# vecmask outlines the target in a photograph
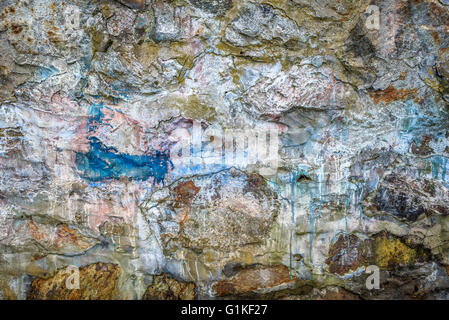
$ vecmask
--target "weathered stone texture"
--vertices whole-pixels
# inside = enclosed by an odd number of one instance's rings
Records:
[[[1,0],[0,5],[0,299],[228,299],[233,298],[306,299],[449,299],[449,231],[449,2],[445,0],[265,0],[63,0]],[[380,290],[366,289],[367,270],[372,264],[380,268]],[[80,268],[80,289],[68,290],[66,267]]]
[[[165,275],[155,276],[153,280],[153,284],[148,287],[142,299],[145,300],[193,300],[195,297],[195,284],[191,282],[180,282]]]
[[[66,269],[58,270],[53,277],[46,279],[34,279],[30,287],[27,298],[33,300],[110,300],[118,298],[118,283],[121,272],[120,268],[116,265],[104,263],[99,263],[79,268],[80,278],[79,289],[71,289],[67,288],[66,283],[71,273],[66,271]]]
[[[236,296],[251,293],[257,291],[278,290],[282,288],[286,288],[297,280],[292,278],[287,267],[283,266],[265,267],[255,266],[257,267],[252,267],[243,269],[236,275],[229,280],[225,280],[212,284],[212,291],[218,296]]]

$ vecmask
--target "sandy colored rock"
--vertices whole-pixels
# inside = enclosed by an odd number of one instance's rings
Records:
[[[118,283],[121,271],[117,265],[98,262],[100,263],[84,266],[79,268],[79,289],[69,289],[67,286],[68,277],[71,276],[71,272],[66,269],[61,269],[57,271],[55,275],[47,279],[34,279],[27,294],[27,299],[34,300],[111,300],[117,298],[118,290]]]
[[[257,266],[241,270],[238,274],[233,277],[229,280],[224,280],[213,284],[212,287],[213,292],[218,296],[237,296],[242,294],[246,294],[254,292],[258,290],[262,291],[266,290],[270,290],[278,286],[287,287],[290,285],[295,283],[297,277],[292,277],[287,267],[283,266],[266,267],[262,266]]]
[[[147,289],[145,293],[142,298],[144,300],[194,300],[196,295],[195,292],[195,284],[191,282],[181,282],[174,279],[170,277],[166,274],[162,274],[164,275],[155,276],[151,285]]]
[[[229,299],[233,297],[272,299],[449,299],[449,205],[449,63],[449,2],[445,0],[410,1],[406,0],[193,0],[179,1],[157,0],[2,0],[0,10],[0,299]],[[81,266],[81,289],[67,291],[65,269],[71,265]],[[368,266],[380,268],[380,290],[367,290]]]

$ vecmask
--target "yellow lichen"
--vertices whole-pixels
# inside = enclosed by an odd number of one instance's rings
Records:
[[[196,119],[202,119],[208,121],[214,121],[216,113],[215,109],[199,99],[197,95],[189,95],[191,96],[184,97],[184,96],[171,99],[169,103],[169,108],[173,109],[177,109],[185,118]]]
[[[103,17],[107,19],[111,17],[114,13],[114,9],[107,3],[103,3],[101,9]]]
[[[434,90],[438,92],[442,92],[443,90],[438,82],[439,81],[428,79],[430,78],[425,78],[424,80],[428,86],[429,86]]]
[[[16,300],[17,298],[14,292],[7,283],[6,281],[0,280],[0,290],[2,293],[3,299],[8,300]]]
[[[399,239],[392,239],[386,236],[387,235],[382,235],[376,239],[375,245],[376,253],[376,265],[382,268],[388,269],[390,267],[403,264],[404,265],[412,264],[416,258],[416,251],[406,245]]]
[[[157,59],[160,49],[160,47],[152,43],[148,42],[144,42],[141,44],[136,46],[134,52],[138,62],[143,66],[145,67],[149,67],[150,66],[157,61]]]

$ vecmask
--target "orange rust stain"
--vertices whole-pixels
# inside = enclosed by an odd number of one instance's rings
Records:
[[[432,34],[433,37],[435,42],[438,43],[440,42],[439,33],[435,31],[433,31]]]
[[[32,257],[32,261],[40,260],[41,259],[45,257],[45,255],[42,255],[36,254]]]
[[[229,296],[249,293],[261,288],[271,288],[283,284],[293,283],[298,279],[295,277],[290,275],[289,269],[283,265],[276,265],[278,266],[266,267],[259,267],[248,269],[244,269],[231,279],[214,283],[212,287],[213,291],[219,296]]]
[[[14,34],[18,34],[22,32],[23,31],[23,27],[19,25],[15,24],[14,23],[11,27],[11,29]]]
[[[35,240],[40,241],[46,238],[46,234],[41,231],[38,225],[36,225],[31,219],[28,223],[30,234]]]
[[[28,223],[30,235],[37,241],[42,242],[51,242],[51,245],[57,248],[63,247],[66,244],[70,243],[79,248],[83,249],[87,249],[90,245],[88,242],[84,241],[81,234],[75,230],[69,228],[66,224],[62,224],[57,227],[55,240],[48,233],[48,231],[42,228],[37,224],[31,220]],[[34,256],[33,259],[37,260],[43,257]]]
[[[66,243],[72,243],[77,246],[80,247],[79,240],[80,240],[76,232],[72,229],[71,229],[66,225],[60,225],[57,230],[56,232],[57,236],[57,238],[55,241],[55,247],[61,247]]]
[[[390,103],[394,101],[403,100],[405,100],[411,97],[414,97],[417,93],[417,89],[397,89],[390,85],[389,87],[384,90],[379,90],[370,92],[370,95],[376,104],[380,102]]]
[[[189,207],[197,193],[199,192],[200,188],[195,185],[193,181],[189,180],[189,181],[179,183],[173,190],[175,192],[174,205],[175,208],[183,208],[178,217],[179,222],[182,227],[188,219],[189,211]]]
[[[173,189],[176,194],[175,200],[174,200],[178,208],[179,207],[183,205],[189,205],[192,201],[196,194],[199,192],[200,188],[195,185],[193,181],[189,180],[189,181],[179,183],[174,189]]]

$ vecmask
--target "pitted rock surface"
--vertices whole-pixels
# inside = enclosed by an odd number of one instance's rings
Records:
[[[4,0],[0,2],[0,299],[227,299],[231,298],[278,299],[449,299],[449,112],[449,2],[445,0],[264,0],[64,0]],[[380,290],[368,290],[366,283],[371,266],[379,268]],[[66,280],[76,275],[79,270],[79,289],[69,291]]]

